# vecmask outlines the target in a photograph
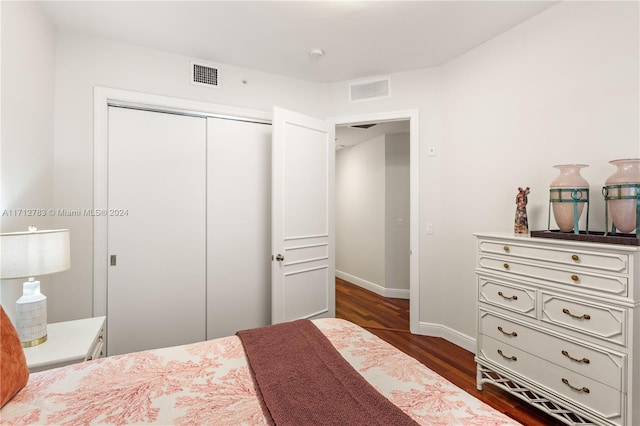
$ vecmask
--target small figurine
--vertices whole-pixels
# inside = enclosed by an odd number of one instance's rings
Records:
[[[516,197],[516,204],[515,223],[514,230],[515,234],[528,234],[528,221],[526,207],[528,201],[527,196],[530,192],[530,188],[526,186],[526,189],[519,187],[518,190],[519,191]]]

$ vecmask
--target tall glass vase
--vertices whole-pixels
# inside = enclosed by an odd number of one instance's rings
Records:
[[[604,189],[607,200],[609,212],[614,225],[617,231],[624,233],[631,233],[636,227],[636,212],[638,204],[638,189],[640,186],[640,159],[618,159],[609,162],[617,167],[616,172],[606,179]]]
[[[588,198],[588,192],[589,186],[588,181],[581,176],[580,170],[589,166],[582,164],[553,165],[553,167],[560,170],[560,174],[550,183],[550,199],[553,209],[553,213],[556,223],[561,231],[565,232],[578,231],[575,224],[582,214],[585,202]]]

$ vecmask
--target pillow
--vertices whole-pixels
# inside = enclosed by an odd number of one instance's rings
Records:
[[[29,371],[27,365],[26,358],[17,332],[1,305],[0,306],[0,408],[8,402],[26,385],[29,377]]]

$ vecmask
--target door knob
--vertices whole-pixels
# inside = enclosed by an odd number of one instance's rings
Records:
[[[276,260],[282,262],[280,261],[284,261],[284,256],[280,254],[279,253],[276,257]]]

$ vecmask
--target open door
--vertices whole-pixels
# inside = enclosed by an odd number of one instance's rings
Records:
[[[334,225],[334,171],[335,155],[334,126],[324,121],[275,107],[273,116],[272,211],[272,322],[277,323],[302,318],[335,317],[335,248]]]

